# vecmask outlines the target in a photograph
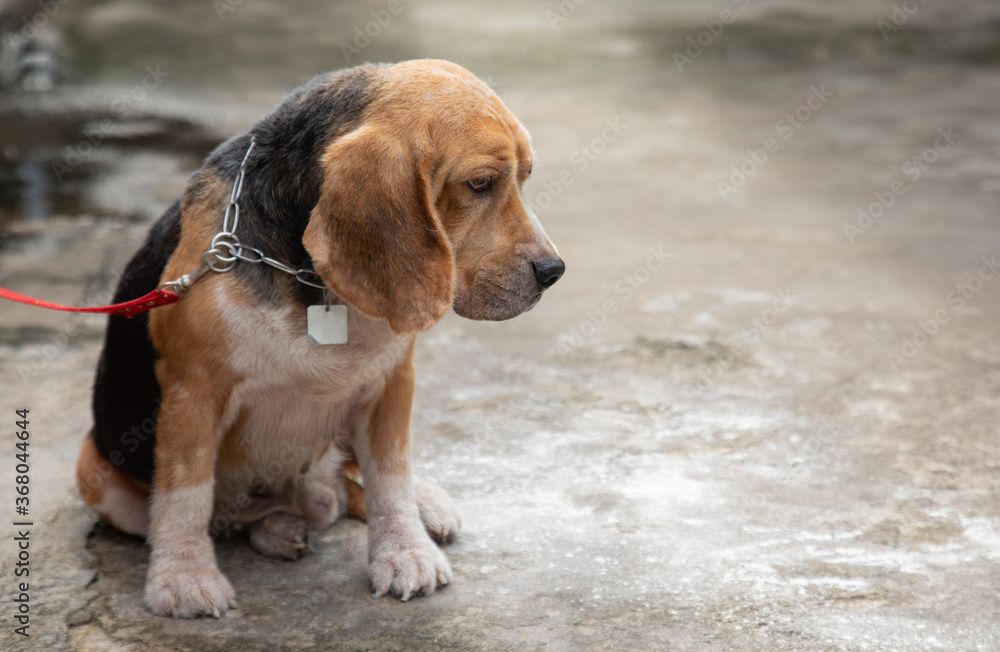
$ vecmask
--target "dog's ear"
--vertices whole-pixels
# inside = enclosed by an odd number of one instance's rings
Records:
[[[324,181],[319,201],[313,210],[303,240],[317,272],[330,289],[367,316],[387,319],[394,334],[401,335],[424,331],[440,319],[453,303],[455,266],[451,247],[436,211],[429,183],[429,157],[384,127],[369,122],[333,142],[323,154]]]

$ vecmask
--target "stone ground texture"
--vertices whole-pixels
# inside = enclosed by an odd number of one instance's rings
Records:
[[[365,650],[986,651],[1000,649],[1000,441],[996,417],[1000,394],[1000,279],[971,281],[1000,250],[1000,12],[989,2],[926,3],[885,39],[878,22],[891,19],[893,2],[753,2],[406,3],[349,62],[342,49],[385,3],[79,2],[64,5],[41,32],[34,72],[44,88],[48,64],[60,75],[51,90],[6,90],[0,98],[0,285],[60,302],[95,302],[211,146],[248,125],[313,73],[357,63],[433,56],[455,60],[489,81],[533,135],[538,164],[525,190],[567,263],[567,274],[532,312],[507,323],[474,323],[451,314],[420,339],[414,429],[417,471],[447,488],[463,514],[463,532],[446,550],[456,575],[451,587],[408,603],[369,597],[365,566],[365,525],[348,520],[314,535],[313,551],[295,564],[263,559],[239,539],[218,542],[219,563],[238,592],[240,608],[217,621],[154,618],[140,605],[148,551],[142,542],[97,525],[75,493],[72,470],[80,440],[89,426],[89,393],[105,322],[7,304],[0,310],[0,598],[0,650]],[[31,409],[31,639],[13,636],[14,409]],[[895,181],[906,187],[852,242],[844,230]],[[112,125],[60,182],[51,169],[106,118]],[[830,95],[790,131],[788,119],[818,91]],[[140,101],[133,99],[149,65],[167,73]],[[916,180],[903,166],[915,156],[935,159]],[[777,148],[758,166],[749,153],[774,138]],[[731,192],[722,187],[744,163],[751,174]],[[709,43],[677,69],[690,38]],[[734,13],[717,37],[706,32],[727,8]],[[38,4],[7,5],[15,17],[35,15]],[[955,134],[953,143],[930,152],[941,129]]]

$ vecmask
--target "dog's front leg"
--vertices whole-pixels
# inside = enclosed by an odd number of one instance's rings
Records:
[[[186,389],[178,383],[164,388],[157,435],[155,489],[152,497],[150,530],[148,540],[152,548],[145,592],[145,604],[155,614],[189,618],[204,614],[218,617],[236,604],[233,588],[217,567],[213,544],[208,531],[213,509],[213,484],[216,435],[222,405],[207,393],[201,395]]]
[[[445,556],[427,534],[416,505],[410,450],[410,419],[415,372],[412,360],[413,350],[412,344],[404,360],[389,374],[383,393],[358,415],[359,422],[353,429],[355,454],[365,480],[365,504],[368,520],[368,555],[373,597],[380,597],[389,592],[405,601],[416,593],[431,594],[438,585],[446,585],[451,579],[451,570]]]

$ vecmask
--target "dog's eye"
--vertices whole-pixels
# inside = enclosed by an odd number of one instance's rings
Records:
[[[477,193],[487,191],[492,185],[492,177],[482,177],[480,178],[473,179],[467,183],[471,189]]]

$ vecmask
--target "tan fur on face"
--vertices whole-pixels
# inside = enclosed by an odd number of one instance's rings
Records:
[[[317,271],[332,290],[368,316],[387,319],[395,334],[407,334],[426,330],[451,307],[453,267],[451,249],[431,204],[426,158],[414,152],[412,143],[402,142],[389,126],[372,121],[332,144],[323,156],[326,179],[321,197],[303,239]]]
[[[323,156],[325,175],[324,188],[303,240],[325,283],[368,316],[386,318],[396,334],[425,331],[452,306],[461,315],[475,319],[508,319],[533,306],[540,296],[531,262],[556,257],[555,249],[524,203],[520,190],[532,167],[531,145],[526,130],[487,86],[457,65],[440,61],[414,61],[380,69],[380,92],[363,125],[331,144]],[[478,197],[469,190],[468,181],[482,177],[493,178],[493,189]]]

